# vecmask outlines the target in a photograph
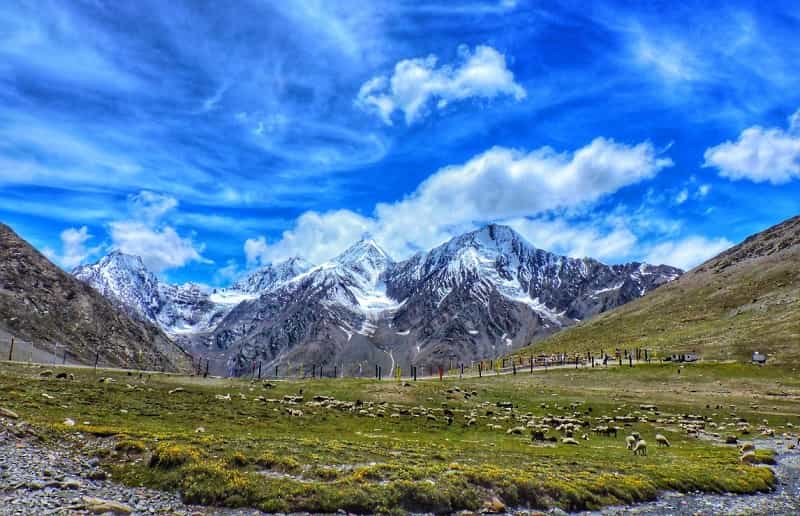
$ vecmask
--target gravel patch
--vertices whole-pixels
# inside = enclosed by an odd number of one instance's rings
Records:
[[[0,516],[111,514],[149,515],[154,514],[196,515],[253,515],[262,513],[252,510],[233,510],[184,505],[177,494],[143,488],[128,487],[110,481],[99,467],[98,459],[82,457],[73,451],[69,443],[62,443],[58,449],[42,445],[28,425],[18,420],[0,417]]]

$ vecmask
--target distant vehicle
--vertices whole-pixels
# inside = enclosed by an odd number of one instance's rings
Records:
[[[681,362],[679,363],[688,362],[695,362],[699,360],[699,357],[696,352],[690,352],[686,353],[679,353],[670,355],[666,360],[673,362]]]
[[[767,355],[756,351],[752,353],[752,362],[758,364],[764,364],[767,360]]]

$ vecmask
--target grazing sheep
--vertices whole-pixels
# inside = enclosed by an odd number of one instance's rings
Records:
[[[636,444],[637,440],[633,435],[631,435],[626,437],[626,445],[627,449],[633,449]]]
[[[564,437],[566,438],[562,438],[561,442],[562,444],[573,445],[579,445],[578,440],[577,442],[574,438],[568,437]]]
[[[751,442],[746,442],[741,444],[740,448],[740,452],[744,454],[744,453],[752,451],[756,450],[755,449],[755,445]]]
[[[639,455],[646,456],[647,454],[647,444],[645,440],[642,439],[638,441],[637,442],[634,447],[633,450],[634,455]]]
[[[671,446],[670,442],[664,435],[660,434],[656,434],[655,439],[657,446],[662,447],[669,447]]]
[[[516,435],[520,435],[524,433],[525,429],[526,428],[519,426],[521,427],[516,427],[510,428],[505,432],[510,435],[512,434]]]

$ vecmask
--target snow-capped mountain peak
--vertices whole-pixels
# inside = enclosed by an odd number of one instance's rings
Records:
[[[332,263],[336,269],[344,269],[348,275],[354,276],[354,280],[361,288],[368,289],[378,284],[381,277],[394,262],[387,252],[380,247],[375,241],[369,238],[360,240],[334,259]]]
[[[137,316],[153,321],[159,305],[159,283],[155,275],[147,269],[140,257],[123,253],[115,250],[94,264],[76,267],[71,273],[80,280],[90,284],[103,295],[117,304],[128,308]]]
[[[392,259],[386,251],[374,240],[370,238],[362,238],[339,255],[332,261],[347,266],[358,266],[361,264],[368,263],[378,265],[383,265],[393,263]]]
[[[274,288],[311,269],[312,265],[301,257],[293,257],[286,260],[264,266],[238,281],[231,286],[231,290],[238,291],[249,294],[259,294]]]

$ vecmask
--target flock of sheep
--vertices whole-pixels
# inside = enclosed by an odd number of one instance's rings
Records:
[[[713,419],[719,415],[705,416],[690,414],[661,414],[655,405],[640,405],[638,409],[628,407],[624,404],[614,410],[621,414],[591,417],[592,409],[580,401],[565,405],[541,403],[540,408],[570,414],[535,416],[532,412],[521,413],[512,402],[502,401],[492,403],[488,401],[477,402],[478,393],[455,387],[447,390],[447,400],[472,400],[473,408],[456,408],[443,401],[441,407],[411,406],[386,402],[337,400],[333,397],[318,395],[306,400],[301,391],[299,395],[286,395],[279,399],[256,396],[252,400],[283,407],[274,411],[283,411],[291,417],[302,417],[304,413],[300,406],[312,411],[316,409],[331,409],[371,418],[421,418],[432,424],[460,424],[467,428],[482,425],[491,431],[503,431],[511,436],[530,433],[532,441],[575,446],[580,444],[580,440],[588,441],[591,433],[599,437],[617,438],[624,426],[647,423],[683,430],[687,436],[715,438],[731,444],[739,444],[734,432],[743,435],[751,433],[751,424],[745,418],[736,416],[734,406],[729,421],[716,423]],[[638,456],[647,456],[648,444],[638,432],[631,432],[624,440],[626,448]],[[757,463],[752,443],[746,443],[740,446],[742,463]],[[757,428],[764,437],[774,437],[776,432],[764,420]],[[670,439],[658,432],[653,438],[658,448],[671,446]],[[791,449],[800,444],[800,439],[784,431],[787,446]],[[231,400],[229,394],[215,396],[220,400]],[[275,386],[265,381],[263,386],[268,389]],[[248,399],[244,394],[239,393],[240,399]],[[724,432],[731,432],[727,437],[722,437]],[[592,428],[592,419],[596,426]]]

